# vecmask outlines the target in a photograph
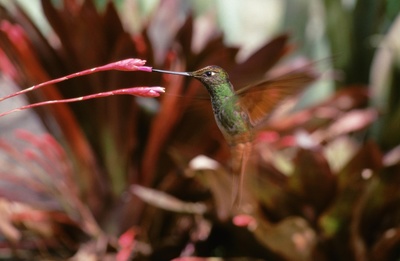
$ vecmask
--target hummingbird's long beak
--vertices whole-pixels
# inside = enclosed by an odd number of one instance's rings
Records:
[[[186,72],[180,72],[170,71],[164,70],[154,69],[153,67],[152,72],[156,72],[170,74],[185,76],[193,76],[190,73]]]

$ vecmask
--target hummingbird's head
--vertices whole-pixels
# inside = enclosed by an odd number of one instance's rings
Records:
[[[218,66],[212,65],[211,65],[198,70],[193,72],[190,72],[189,75],[199,80],[204,85],[207,87],[220,86],[218,85],[223,84],[229,82],[229,76],[225,70]]]
[[[153,67],[152,71],[155,72],[171,74],[185,76],[193,77],[200,81],[208,90],[211,94],[212,93],[214,92],[212,90],[219,86],[223,84],[229,83],[229,76],[225,70],[218,66],[212,65],[211,65],[198,70],[193,72],[180,72],[170,71],[155,69]]]

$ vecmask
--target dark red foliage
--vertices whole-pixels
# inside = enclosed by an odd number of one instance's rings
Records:
[[[1,242],[0,248],[16,257],[34,256],[38,258],[56,257],[65,258],[87,254],[97,260],[206,260],[210,257],[235,258],[243,257],[247,260],[388,260],[398,258],[399,230],[399,199],[397,191],[400,156],[396,148],[389,154],[384,154],[376,143],[368,139],[369,126],[380,116],[374,108],[369,107],[369,96],[364,86],[347,86],[327,100],[290,114],[275,114],[257,136],[246,180],[242,207],[234,210],[230,205],[232,183],[229,168],[229,149],[217,127],[208,101],[201,99],[207,93],[197,81],[176,76],[135,72],[106,71],[62,82],[30,92],[28,97],[30,103],[46,100],[65,99],[136,86],[164,86],[167,92],[159,98],[110,97],[73,104],[60,104],[37,108],[36,112],[49,134],[35,135],[26,132],[0,141],[0,214],[0,231],[6,239]],[[260,81],[286,55],[293,49],[287,34],[277,36],[239,64],[235,59],[239,48],[225,46],[222,34],[213,25],[202,49],[194,51],[194,18],[189,15],[181,26],[171,20],[176,11],[174,1],[162,1],[140,33],[131,35],[126,32],[112,3],[99,13],[92,1],[63,1],[63,8],[56,8],[50,0],[42,0],[43,9],[53,32],[44,36],[17,4],[15,11],[0,9],[0,70],[16,83],[21,89],[69,74],[128,58],[147,59],[146,65],[173,71],[192,71],[213,63],[227,69],[236,88]],[[279,69],[286,71],[296,68],[295,63],[288,63]],[[155,37],[153,32],[163,32],[165,39]]]

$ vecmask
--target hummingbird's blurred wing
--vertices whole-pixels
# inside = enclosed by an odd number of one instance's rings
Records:
[[[296,70],[273,79],[264,81],[255,85],[245,87],[236,92],[238,99],[237,101],[238,105],[248,114],[251,125],[255,127],[261,123],[265,122],[274,110],[279,106],[282,101],[291,96],[299,93],[313,81],[317,78],[317,74],[308,69],[304,70]]]

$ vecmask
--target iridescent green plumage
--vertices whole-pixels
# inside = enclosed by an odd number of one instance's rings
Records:
[[[246,169],[246,165],[251,153],[252,143],[254,136],[254,131],[267,120],[271,112],[286,98],[301,91],[305,86],[315,79],[315,74],[308,70],[300,70],[284,75],[273,80],[267,80],[253,86],[248,86],[236,92],[229,80],[229,76],[226,71],[217,66],[208,66],[204,68],[193,72],[176,72],[153,69],[154,72],[166,73],[193,77],[199,80],[206,88],[210,96],[214,115],[218,126],[231,148],[232,160],[232,168],[234,180],[234,205],[239,206],[240,204],[243,179]]]

